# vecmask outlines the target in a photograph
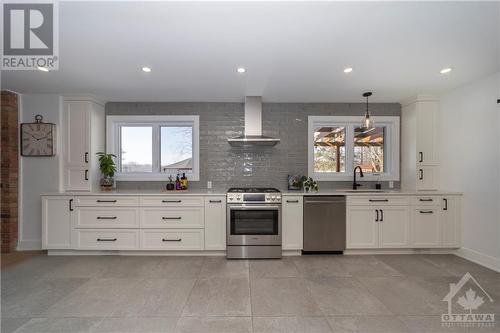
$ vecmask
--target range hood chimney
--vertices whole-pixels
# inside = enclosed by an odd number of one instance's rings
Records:
[[[230,145],[237,146],[248,146],[252,145],[257,146],[273,146],[280,142],[281,139],[264,136],[262,134],[262,96],[245,96],[245,113],[244,117],[245,121],[244,135],[227,139]]]

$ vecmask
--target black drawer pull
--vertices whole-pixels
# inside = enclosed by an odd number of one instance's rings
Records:
[[[433,211],[432,210],[426,211],[424,211],[420,210],[419,213],[422,214],[433,214]]]
[[[162,220],[180,220],[183,218],[181,217],[162,217]]]
[[[423,161],[423,152],[419,152],[419,163],[422,163]]]
[[[96,200],[97,203],[115,203],[118,201],[116,200]]]
[[[73,207],[73,203],[74,199],[70,199],[69,202],[69,209],[70,211],[74,211]]]
[[[162,200],[162,203],[180,203],[183,201],[181,200]]]
[[[100,242],[112,242],[117,241],[117,238],[97,238],[97,241]]]
[[[287,203],[297,203],[300,201],[298,200],[286,200]]]
[[[210,203],[222,203],[222,200],[209,200]]]
[[[89,179],[89,170],[85,170],[84,175],[85,180],[88,181]]]
[[[420,198],[419,201],[424,202],[433,202],[433,199],[424,199]]]
[[[369,199],[369,202],[387,202],[390,200],[386,199]]]
[[[448,211],[448,199],[444,198],[443,197],[444,204],[444,208],[442,209],[446,211],[447,209]]]
[[[85,163],[89,163],[89,162],[88,158],[89,154],[90,153],[86,152],[85,151],[84,158]]]
[[[98,216],[97,219],[100,220],[114,220],[118,218],[115,216]]]
[[[419,180],[423,180],[424,178],[424,173],[423,169],[419,169]]]
[[[163,238],[162,241],[163,242],[178,242],[182,241],[182,238],[176,239],[167,239]]]

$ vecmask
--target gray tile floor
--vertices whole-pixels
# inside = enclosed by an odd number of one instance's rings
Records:
[[[448,293],[449,283],[456,283],[464,273],[470,272],[496,302],[486,302],[480,310],[495,313],[500,320],[500,274],[452,255],[386,255],[382,256],[316,256],[288,257],[281,260],[229,261],[222,257],[136,257],[115,256],[35,257],[2,270],[1,333],[20,332],[202,332],[230,333],[249,332],[473,332],[500,332],[500,321],[496,328],[447,328],[441,326],[440,315],[448,309],[442,299]]]

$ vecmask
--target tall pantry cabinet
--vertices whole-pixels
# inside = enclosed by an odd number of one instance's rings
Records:
[[[401,124],[401,187],[406,190],[439,190],[439,184],[439,99],[433,96],[421,95],[402,101]]]
[[[105,150],[105,124],[104,103],[90,97],[65,96],[63,103],[62,128],[63,136],[62,183],[65,191],[89,191],[99,186],[100,174],[96,153]]]

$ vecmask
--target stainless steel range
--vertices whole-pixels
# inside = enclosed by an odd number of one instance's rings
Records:
[[[254,258],[281,258],[282,254],[282,241],[281,194],[279,190],[274,188],[230,188],[227,193],[227,258],[233,259]]]

